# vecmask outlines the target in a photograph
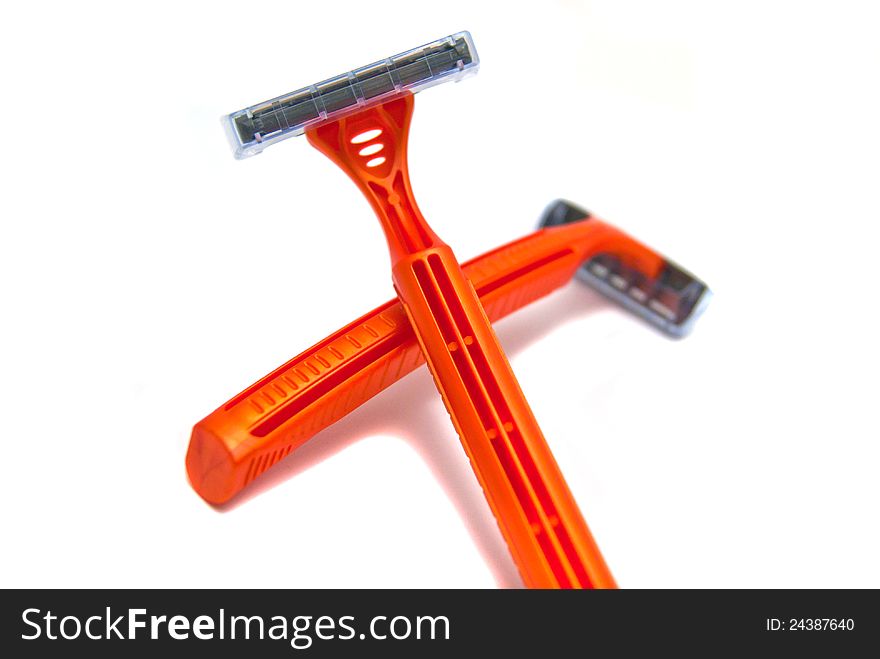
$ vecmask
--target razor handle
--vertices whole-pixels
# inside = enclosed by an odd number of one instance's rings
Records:
[[[526,585],[535,588],[581,588],[614,586],[608,570],[554,459],[474,291],[448,246],[440,245],[398,262],[392,270],[395,286],[447,408]]]
[[[394,299],[351,322],[257,381],[195,425],[185,460],[190,483],[199,495],[214,505],[225,503],[298,447],[425,362],[408,318],[399,301]],[[477,292],[488,318],[494,322],[565,285],[596,257],[609,254],[645,278],[653,280],[664,264],[663,257],[614,227],[582,211],[577,215],[497,248],[463,265],[465,274]],[[558,219],[555,205],[545,215],[545,220]]]
[[[448,411],[527,588],[615,588],[614,581],[550,451],[477,296],[450,248],[431,230],[415,203],[407,171],[406,150],[414,96],[404,93],[392,99],[306,130],[309,141],[348,174],[369,200],[384,229],[391,257],[393,282]]]

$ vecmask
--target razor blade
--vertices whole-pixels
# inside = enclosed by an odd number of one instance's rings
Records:
[[[610,299],[626,308],[663,332],[675,338],[681,338],[690,332],[696,320],[706,308],[713,294],[705,283],[672,261],[666,259],[658,276],[651,278],[622,261],[618,254],[608,252],[595,254],[583,264],[575,276]],[[547,207],[539,225],[546,227],[563,225],[584,220],[590,217],[589,212],[564,200],[557,200]]]
[[[290,137],[301,135],[311,126],[382,101],[403,91],[414,93],[446,81],[457,81],[477,72],[479,61],[470,33],[463,31],[292,92],[230,114],[224,120],[236,157],[240,159],[257,154],[270,145]]]

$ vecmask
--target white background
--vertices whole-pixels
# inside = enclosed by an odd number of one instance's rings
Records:
[[[499,335],[558,460],[619,583],[625,587],[880,587],[877,252],[880,241],[880,16],[873,2],[577,3],[266,2],[16,3],[4,8],[0,56],[2,75],[0,410],[0,586],[494,587],[518,585],[517,577],[426,370],[410,376],[295,453],[222,512],[203,503],[185,480],[184,457],[192,424],[263,374],[392,295],[384,240],[369,207],[346,177],[302,140],[291,140],[247,161],[233,161],[220,126],[220,115],[454,32],[471,30],[483,62],[478,77],[419,94],[411,139],[412,178],[421,209],[462,260],[531,231],[542,208],[555,197],[568,197],[673,258],[711,284],[716,296],[690,339],[673,342],[576,283],[499,324]]]

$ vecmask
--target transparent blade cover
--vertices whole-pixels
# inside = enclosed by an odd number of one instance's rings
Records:
[[[416,48],[233,113],[223,118],[237,159],[257,154],[267,146],[287,138],[303,134],[309,126],[328,120],[353,109],[384,100],[388,96],[407,90],[413,93],[443,82],[459,80],[477,72],[480,62],[469,32],[460,32]]]

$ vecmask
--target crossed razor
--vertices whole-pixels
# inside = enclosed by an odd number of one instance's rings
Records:
[[[709,299],[709,289],[687,271],[605,222],[566,201],[556,201],[546,209],[538,231],[462,265],[424,219],[414,199],[407,166],[407,145],[415,91],[474,74],[480,64],[470,35],[464,31],[229,115],[225,123],[238,158],[246,157],[290,136],[305,134],[312,145],[339,166],[360,189],[376,213],[388,242],[396,298],[338,331],[253,384],[195,426],[185,462],[194,490],[211,503],[225,503],[301,444],[422,364],[426,362],[526,586],[537,588],[612,588],[617,587],[551,452],[490,324],[561,286],[575,276],[672,336],[683,336]]]
[[[206,500],[216,505],[228,502],[263,473],[311,439],[426,362],[399,301],[395,298],[353,321],[256,381],[194,426],[185,463],[192,487]],[[558,200],[546,207],[537,231],[466,262],[464,267],[493,323],[558,290],[575,278],[639,317],[669,337],[679,339],[687,335],[711,298],[710,288],[686,270],[625,233],[568,201]]]

